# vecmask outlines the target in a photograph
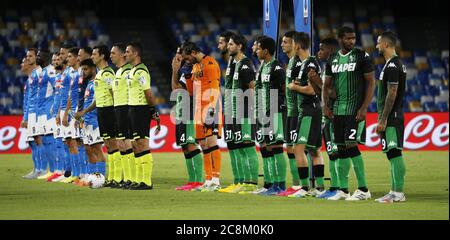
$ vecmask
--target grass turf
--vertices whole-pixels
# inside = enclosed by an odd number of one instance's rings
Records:
[[[60,183],[48,183],[42,180],[26,180],[21,177],[31,170],[32,163],[30,155],[0,155],[0,219],[444,219],[449,220],[449,157],[448,152],[405,152],[407,172],[405,187],[407,202],[395,204],[379,204],[372,200],[359,202],[333,201],[314,199],[291,199],[283,197],[271,197],[218,193],[184,192],[174,191],[175,187],[186,183],[186,172],[182,153],[168,153],[154,154],[155,163],[153,180],[156,188],[150,191],[131,191],[116,189],[93,189]],[[374,198],[384,195],[390,189],[389,163],[381,152],[363,152],[365,163],[367,182]],[[222,168],[222,185],[231,183],[231,171],[227,152],[223,153]],[[350,189],[354,191],[356,179],[351,169],[350,182]],[[329,160],[324,153],[325,163]],[[288,170],[288,183],[291,183]]]

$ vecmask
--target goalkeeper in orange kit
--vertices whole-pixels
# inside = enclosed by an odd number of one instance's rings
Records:
[[[204,191],[216,191],[220,189],[220,184],[221,154],[216,139],[221,138],[222,126],[221,106],[220,101],[220,67],[216,60],[212,57],[205,55],[196,44],[189,42],[185,42],[181,50],[183,60],[190,62],[193,66],[192,72],[194,99],[194,119],[195,123],[196,139],[199,143],[203,151],[204,156],[205,184],[193,190]]]

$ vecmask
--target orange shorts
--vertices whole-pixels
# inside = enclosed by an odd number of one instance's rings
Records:
[[[203,140],[211,136],[216,135],[219,140],[222,136],[222,124],[215,124],[214,128],[207,128],[200,124],[196,124],[195,126],[196,136],[196,140]]]

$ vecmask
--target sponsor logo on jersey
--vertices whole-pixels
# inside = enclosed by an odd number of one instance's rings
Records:
[[[332,66],[332,73],[352,72],[356,70],[356,63],[346,63],[344,64],[337,64]]]

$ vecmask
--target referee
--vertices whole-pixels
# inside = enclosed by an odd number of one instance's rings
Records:
[[[127,81],[129,92],[128,102],[129,108],[129,118],[131,122],[132,137],[135,142],[133,148],[135,156],[136,174],[136,181],[139,184],[134,184],[130,186],[130,190],[149,190],[153,189],[152,179],[153,159],[149,146],[149,135],[151,118],[157,121],[158,125],[157,131],[159,131],[159,115],[155,109],[154,98],[151,89],[151,80],[149,72],[146,66],[141,62],[142,45],[136,42],[132,42],[127,44],[125,55],[127,63],[131,64],[132,68],[129,74]]]
[[[112,82],[115,77],[113,69],[108,64],[108,59],[110,55],[109,51],[105,45],[94,47],[91,58],[97,67],[99,69],[94,81],[95,102],[96,108],[97,106],[98,121],[101,136],[103,139],[108,152],[107,165],[107,180],[104,186],[107,187],[116,187],[120,184],[115,179],[114,169],[116,161],[120,162],[120,153],[118,149],[116,138],[116,125],[114,115],[114,104],[112,88]]]

